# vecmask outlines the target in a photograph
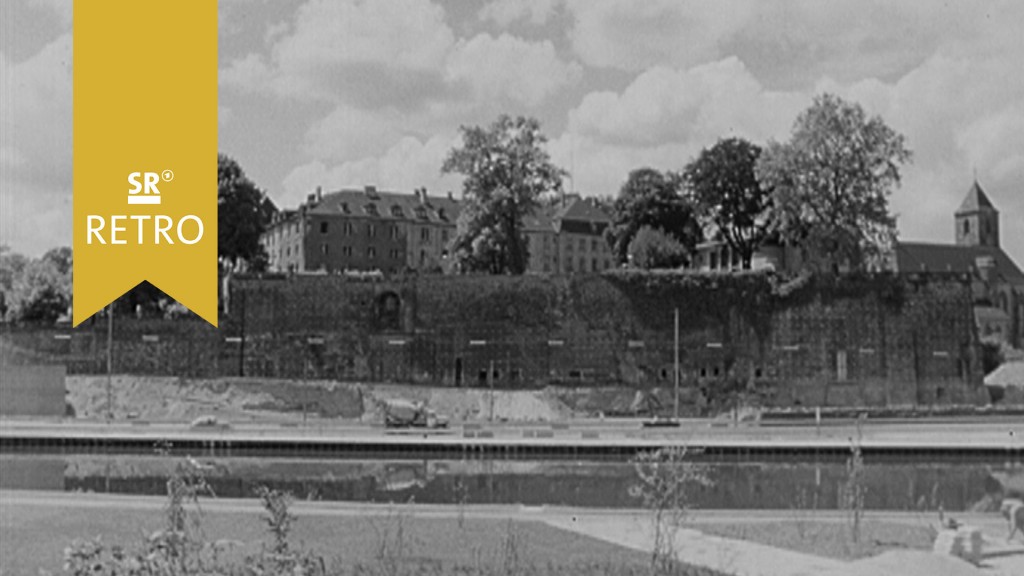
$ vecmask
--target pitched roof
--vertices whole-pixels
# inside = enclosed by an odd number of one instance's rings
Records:
[[[454,224],[460,211],[459,202],[446,196],[431,196],[425,192],[425,199],[418,194],[403,194],[395,192],[343,189],[325,195],[307,211],[311,215],[338,215],[367,216],[387,220],[406,220]]]
[[[898,271],[908,273],[920,271],[943,272],[947,271],[958,272],[966,272],[975,270],[978,257],[992,257],[996,272],[1011,284],[1024,285],[1024,274],[1016,264],[1001,248],[989,246],[971,246],[906,242],[898,242],[895,251]]]
[[[609,215],[591,201],[582,198],[578,196],[568,197],[568,203],[556,210],[554,217],[557,220],[570,220],[608,224],[612,221]]]
[[[969,190],[965,198],[956,213],[956,215],[967,214],[984,210],[995,210],[994,206],[982,189],[976,180]]]
[[[1024,387],[1024,361],[1016,361],[1014,362],[1006,362],[984,378],[984,384],[988,385]]]
[[[523,222],[524,230],[530,232],[555,232],[555,225],[551,218],[541,210],[535,212],[524,217]]]

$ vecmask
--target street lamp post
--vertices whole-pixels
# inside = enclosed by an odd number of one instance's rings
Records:
[[[114,307],[112,301],[108,306],[107,313],[108,318],[107,327],[107,355],[106,359],[107,369],[107,381],[106,385],[107,405],[107,412],[106,416],[108,424],[113,418],[112,371],[113,349],[113,321]]]
[[[677,306],[674,310],[674,419],[678,422],[679,414],[679,373],[680,369],[679,364],[679,310]]]

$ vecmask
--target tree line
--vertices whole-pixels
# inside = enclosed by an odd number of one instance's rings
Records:
[[[889,209],[888,198],[900,183],[900,168],[912,158],[903,137],[877,116],[868,116],[860,105],[823,93],[795,121],[789,139],[760,146],[738,137],[726,137],[702,151],[678,171],[660,171],[646,166],[631,171],[615,198],[598,198],[614,220],[605,236],[618,264],[642,268],[670,268],[688,265],[700,242],[710,239],[725,244],[747,269],[759,247],[770,241],[802,248],[807,268],[832,271],[865,268],[895,241],[897,224]],[[488,127],[461,127],[463,144],[450,151],[441,171],[463,174],[463,207],[452,248],[459,270],[520,275],[526,270],[529,253],[524,231],[524,217],[543,206],[557,201],[566,171],[553,163],[544,147],[546,140],[536,119],[501,117]]]

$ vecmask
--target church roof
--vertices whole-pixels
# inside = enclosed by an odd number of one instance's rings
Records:
[[[973,246],[908,242],[897,242],[895,253],[897,261],[897,269],[904,274],[921,271],[940,272],[968,272],[975,269],[978,257],[991,257],[995,265],[995,272],[1012,285],[1024,285],[1024,274],[1016,264],[1001,248],[992,246]]]
[[[966,214],[976,212],[983,210],[995,210],[994,206],[982,189],[977,181],[975,181],[968,192],[967,195],[959,208],[956,212],[956,215]]]

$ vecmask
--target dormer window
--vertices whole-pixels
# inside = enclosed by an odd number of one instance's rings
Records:
[[[417,206],[415,210],[417,218],[425,220],[427,219],[427,212],[425,208],[421,206]]]
[[[364,210],[366,214],[374,216],[378,215],[377,207],[375,203],[369,203],[364,206]]]
[[[350,214],[350,209],[348,203],[346,202],[342,202],[339,206],[340,211],[346,214]]]
[[[398,205],[392,205],[390,211],[392,217],[399,218],[403,218],[404,214],[401,207]]]
[[[438,211],[438,218],[441,220],[447,221],[448,220],[446,212],[444,208],[439,208]]]

